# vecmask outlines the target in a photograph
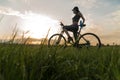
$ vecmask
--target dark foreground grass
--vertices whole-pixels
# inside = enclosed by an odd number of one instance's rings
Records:
[[[93,50],[95,49],[90,50],[84,49],[77,49],[72,47],[64,48],[66,49],[56,48],[48,48],[47,46],[41,45],[16,45],[12,44],[8,45],[4,44],[0,44],[0,80],[120,80],[120,47],[103,47],[99,50]]]

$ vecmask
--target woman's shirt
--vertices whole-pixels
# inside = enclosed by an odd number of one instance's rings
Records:
[[[74,24],[78,24],[79,20],[81,16],[80,17],[80,13],[76,14],[72,19],[73,24],[76,23]]]

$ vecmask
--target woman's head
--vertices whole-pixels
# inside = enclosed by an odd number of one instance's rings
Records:
[[[79,11],[79,9],[76,5],[72,10],[74,14],[77,14]]]

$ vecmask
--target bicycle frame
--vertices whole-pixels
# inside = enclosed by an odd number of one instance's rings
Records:
[[[81,24],[83,25],[78,25],[78,27],[80,27],[78,31],[77,30],[78,35],[78,39],[74,42],[74,43],[78,42],[76,41],[79,40],[79,39],[81,35],[80,33],[81,33],[82,28],[86,26],[85,24]],[[62,32],[59,34],[63,35],[64,31],[60,31]],[[87,42],[88,42],[84,37],[82,38]],[[60,36],[58,39],[58,42],[61,38]]]
[[[87,25],[80,26],[82,25],[77,25],[81,28],[78,30],[78,40],[80,38],[81,34],[81,32],[82,28],[86,26]],[[88,42],[84,37],[82,38],[87,42]]]

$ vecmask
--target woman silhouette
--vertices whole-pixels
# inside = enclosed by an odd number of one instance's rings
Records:
[[[73,33],[75,40],[77,39],[77,35],[78,27],[78,23],[81,17],[83,21],[83,25],[85,21],[85,19],[82,14],[79,10],[79,9],[76,5],[72,10],[75,15],[74,16],[72,19],[72,24],[68,26],[69,25],[64,25],[61,21],[61,26],[63,26],[63,31],[67,34],[68,38],[68,42],[70,42],[72,40],[73,42],[73,40],[69,34],[68,31],[74,32]]]

